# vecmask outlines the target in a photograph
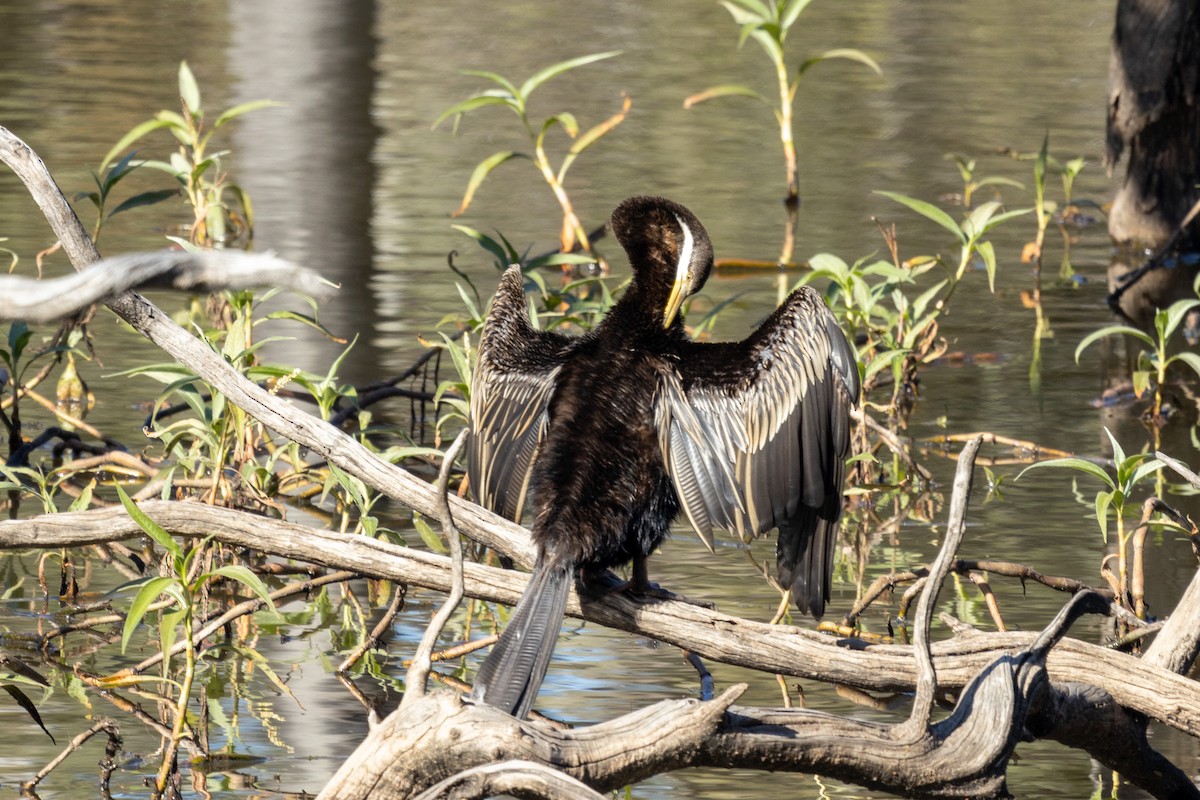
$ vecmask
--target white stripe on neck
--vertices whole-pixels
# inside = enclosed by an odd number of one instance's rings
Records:
[[[685,283],[692,256],[694,241],[690,229],[683,219],[676,214],[675,217],[683,232],[683,244],[680,251],[679,261],[676,266],[675,279],[677,282],[684,283],[685,291],[691,287]]]

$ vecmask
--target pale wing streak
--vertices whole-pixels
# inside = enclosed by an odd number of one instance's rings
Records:
[[[830,469],[829,421],[836,390],[828,384],[832,349],[825,317],[829,314],[815,293],[805,292],[772,317],[742,351],[753,371],[736,385],[721,384],[705,375],[694,376],[686,392],[681,375],[663,374],[657,399],[661,447],[685,514],[702,539],[711,546],[712,525],[729,530],[745,540],[785,523],[796,513],[800,502],[819,507],[828,489],[823,474]]]

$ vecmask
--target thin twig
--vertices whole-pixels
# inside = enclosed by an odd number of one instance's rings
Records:
[[[954,480],[950,510],[942,547],[930,570],[930,576],[918,603],[914,623],[914,654],[916,658],[917,680],[913,709],[909,719],[897,727],[899,738],[915,740],[926,733],[933,707],[937,685],[929,639],[929,630],[940,587],[951,568],[965,529],[965,519],[973,478],[974,461],[982,441],[978,436],[965,445],[960,456]]]
[[[369,634],[343,661],[334,672],[341,673],[346,672],[367,652],[376,645],[383,634],[390,626],[396,616],[403,606],[407,587],[402,584],[393,586],[393,598],[386,611],[378,621]]]
[[[406,688],[401,704],[401,709],[425,696],[425,684],[432,666],[431,653],[438,637],[464,595],[463,562],[462,546],[458,529],[454,524],[447,497],[448,486],[453,464],[470,434],[465,428],[446,451],[436,485],[437,494],[441,508],[441,524],[450,549],[452,565],[452,584],[447,598],[427,628],[407,672],[405,684]]]
[[[33,778],[21,784],[22,792],[32,796],[37,785],[73,753],[79,749],[91,738],[100,732],[104,732],[108,738],[110,752],[120,747],[121,741],[119,728],[116,722],[110,719],[102,718],[87,730],[74,737],[62,751],[36,774]],[[101,762],[102,769],[105,762]]]

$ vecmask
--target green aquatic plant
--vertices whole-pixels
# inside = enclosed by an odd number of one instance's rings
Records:
[[[96,192],[82,194],[96,204],[99,214],[95,230],[98,235],[103,223],[114,215],[129,208],[161,201],[176,194],[177,190],[143,193],[127,200],[110,212],[105,212],[109,195],[116,184],[134,169],[143,167],[166,172],[177,181],[193,212],[188,240],[193,244],[207,247],[227,244],[239,238],[251,238],[253,230],[253,208],[248,194],[222,170],[222,159],[229,151],[210,151],[209,147],[214,134],[228,123],[246,113],[277,104],[267,100],[255,100],[222,111],[207,130],[199,86],[186,61],[181,61],[178,73],[178,85],[181,111],[165,109],[130,130],[106,154],[93,176],[98,188]],[[131,145],[150,133],[166,128],[179,143],[178,149],[166,160],[137,160],[132,153],[118,159]]]
[[[1200,298],[1178,300],[1166,309],[1160,309],[1155,311],[1153,335],[1131,325],[1117,325],[1107,326],[1086,336],[1076,348],[1075,359],[1077,364],[1084,350],[1099,339],[1119,335],[1128,336],[1146,345],[1147,349],[1138,351],[1137,365],[1132,374],[1133,390],[1139,398],[1153,386],[1154,392],[1150,418],[1157,423],[1162,423],[1163,389],[1166,383],[1168,371],[1172,365],[1178,364],[1187,368],[1200,378],[1200,354],[1187,350],[1170,354],[1170,342],[1191,311],[1200,305]]]
[[[1001,176],[976,177],[977,160],[961,154],[947,154],[946,158],[954,160],[963,182],[962,201],[963,207],[971,208],[974,193],[980,189],[990,186],[1006,186],[1023,189],[1023,185],[1018,181]]]
[[[561,252],[566,253],[578,248],[586,252],[592,251],[589,239],[577,215],[565,186],[566,174],[580,155],[624,120],[631,106],[630,97],[624,96],[622,108],[613,116],[583,132],[575,115],[568,111],[557,112],[536,123],[531,119],[528,104],[532,93],[548,81],[570,70],[618,55],[619,50],[582,56],[557,63],[537,71],[519,86],[495,72],[467,69],[463,74],[485,79],[496,86],[477,93],[445,110],[434,122],[435,128],[448,118],[454,117],[457,125],[464,115],[489,106],[501,106],[509,109],[517,116],[532,147],[532,154],[505,149],[489,155],[476,166],[470,178],[461,203],[453,216],[460,216],[468,209],[479,187],[495,168],[515,158],[531,159],[561,206],[563,219],[560,237]],[[545,147],[546,134],[559,127],[573,142],[555,170]]]
[[[136,591],[122,627],[121,648],[124,653],[134,632],[159,598],[166,596],[167,604],[158,606],[159,616],[158,632],[163,655],[161,681],[178,689],[173,711],[173,723],[155,784],[156,791],[160,796],[165,790],[186,725],[188,708],[200,661],[204,654],[194,640],[199,601],[209,585],[224,580],[236,582],[251,590],[274,613],[278,613],[266,586],[259,577],[244,565],[231,563],[211,568],[202,566],[211,556],[209,545],[211,537],[189,545],[186,549],[174,540],[169,533],[151,519],[117,486],[117,492],[126,511],[135,522],[167,555],[165,562],[169,575],[143,577],[113,591]],[[184,662],[182,676],[177,680],[172,677],[170,658],[177,641],[181,642]],[[287,693],[286,685],[271,671],[264,658],[245,643],[240,648],[253,653],[257,667],[266,670],[278,687]]]
[[[848,59],[865,65],[878,74],[882,74],[879,66],[869,55],[857,49],[841,48],[828,50],[806,59],[794,68],[788,64],[784,50],[786,37],[811,0],[721,0],[739,28],[739,47],[752,38],[761,48],[771,63],[777,86],[777,97],[774,101],[750,87],[736,84],[723,84],[710,87],[684,99],[685,109],[717,97],[739,96],[752,98],[761,102],[772,110],[776,118],[784,154],[788,205],[799,204],[798,172],[794,132],[794,110],[796,94],[801,80],[814,65],[833,59]]]
[[[1115,522],[1117,542],[1119,600],[1125,605],[1129,589],[1129,546],[1133,532],[1126,523],[1128,509],[1137,505],[1132,498],[1138,486],[1148,477],[1157,475],[1164,464],[1151,453],[1135,453],[1128,456],[1106,426],[1105,431],[1110,441],[1113,452],[1114,474],[1094,462],[1078,457],[1059,458],[1035,463],[1027,467],[1016,477],[1018,481],[1031,470],[1046,468],[1064,468],[1084,473],[1098,479],[1103,487],[1094,497],[1094,513],[1104,541],[1108,543],[1109,521],[1110,514]]]

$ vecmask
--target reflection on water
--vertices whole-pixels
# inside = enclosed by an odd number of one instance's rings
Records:
[[[449,226],[472,168],[485,155],[525,143],[512,115],[495,108],[431,131],[438,113],[479,88],[461,69],[489,69],[520,80],[547,63],[616,48],[623,54],[546,84],[535,96],[535,117],[570,109],[586,128],[614,112],[623,90],[634,99],[630,118],[575,165],[567,183],[586,227],[595,227],[625,195],[660,192],[686,204],[706,223],[719,257],[772,258],[782,241],[782,163],[768,110],[737,98],[683,110],[682,98],[716,82],[746,83],[771,91],[766,63],[751,45],[740,51],[727,12],[715,2],[507,3],[503,12],[466,0],[422,4],[321,1],[163,4],[149,0],[11,0],[0,8],[0,122],[28,140],[48,162],[68,196],[89,186],[88,172],[123,132],[161,107],[172,107],[177,60],[188,58],[211,110],[264,96],[286,105],[246,116],[222,145],[233,149],[232,170],[255,199],[257,244],[317,268],[344,287],[321,312],[325,324],[358,342],[340,377],[358,385],[403,370],[442,317],[462,310],[446,260],[449,252],[486,295],[496,283],[489,256]],[[821,64],[800,86],[797,117],[802,197],[797,257],[828,251],[851,261],[883,250],[871,216],[898,225],[903,255],[952,252],[942,231],[872,192],[882,188],[938,201],[963,189],[949,152],[977,158],[980,172],[1030,182],[1030,164],[997,154],[1003,147],[1032,153],[1049,130],[1052,154],[1089,161],[1074,196],[1103,202],[1111,187],[1099,168],[1111,9],[1107,4],[943,3],[930,0],[813,3],[789,43],[796,53],[843,46],[864,49],[882,64],[883,78],[849,62]],[[1145,440],[1139,424],[1123,407],[1090,408],[1106,384],[1098,354],[1074,363],[1075,343],[1108,319],[1103,306],[1108,245],[1101,226],[1079,232],[1071,257],[1085,284],[1066,288],[1044,280],[1043,301],[1054,336],[1042,343],[1041,394],[1030,391],[1033,315],[1019,300],[1032,281],[1018,254],[1033,232],[1031,220],[1002,228],[996,242],[1001,268],[995,296],[978,280],[966,281],[942,327],[952,350],[978,357],[927,369],[910,432],[915,438],[983,429],[1075,452],[1104,455],[1104,423],[1133,451]],[[360,710],[320,665],[334,645],[316,628],[262,646],[278,663],[305,662],[290,684],[306,708],[283,698],[263,699],[279,717],[274,730],[248,725],[244,747],[271,760],[247,771],[265,788],[315,791],[364,732]],[[583,624],[564,634],[541,696],[544,711],[579,722],[606,719],[659,698],[694,694],[697,677],[673,649]],[[1046,471],[1014,484],[1016,469],[1004,468],[1003,501],[976,502],[964,555],[1027,561],[1045,572],[1095,580],[1103,549],[1086,506],[1072,500],[1069,478]],[[655,579],[680,592],[711,599],[731,613],[766,619],[777,601],[757,573],[772,544],[720,548],[715,558],[682,532],[651,561]],[[519,250],[553,248],[560,222],[556,204],[528,163],[514,161],[488,178],[462,224],[505,234]],[[688,771],[652,779],[635,790],[636,798],[741,797],[778,791],[801,797],[875,795],[798,776]],[[160,355],[103,321],[97,325],[103,366],[87,376],[103,402],[91,419],[118,439],[140,441],[128,410],[158,390],[136,381],[106,383],[100,376]],[[1018,796],[1077,797],[1091,793],[1092,767],[1080,754],[1040,745],[1023,749],[1010,786]],[[735,298],[720,320],[717,336],[741,336],[769,312],[775,297],[775,277],[717,277],[705,292],[708,303]],[[0,235],[27,260],[50,243],[47,229],[14,177],[0,173]],[[936,526],[910,524],[876,536],[864,580],[929,559],[939,541]],[[105,252],[155,247],[181,211],[160,206],[117,218],[104,235]],[[1166,537],[1152,548],[1152,605],[1167,609],[1193,571],[1180,545]],[[993,580],[1010,626],[1037,627],[1057,609],[1062,596]],[[271,357],[323,371],[339,347],[292,327]],[[46,761],[56,748],[25,738],[20,758],[0,745],[0,783],[7,785]],[[719,686],[750,680],[746,703],[779,703],[774,679],[710,664]],[[79,708],[57,694],[43,709],[60,742],[78,723]],[[963,588],[945,593],[945,608],[968,621],[990,624],[975,594]],[[825,687],[803,686],[813,707],[864,715]],[[427,617],[427,604],[415,603],[394,635],[409,642]],[[0,703],[0,730],[28,732],[18,710]],[[846,580],[835,585],[834,610],[848,609],[859,589]],[[1195,746],[1167,737],[1178,763],[1191,764]],[[933,454],[927,461],[945,484],[954,465]],[[60,775],[43,797],[77,797]],[[156,745],[128,729],[131,748],[150,753]],[[610,241],[600,245],[621,274],[625,261]],[[1169,444],[1183,460],[1196,460],[1185,438]],[[1029,198],[1005,188],[1010,205],[1028,205]],[[882,630],[886,620],[868,615],[865,625]],[[93,780],[83,763],[80,787]],[[230,788],[217,796],[252,796]]]

